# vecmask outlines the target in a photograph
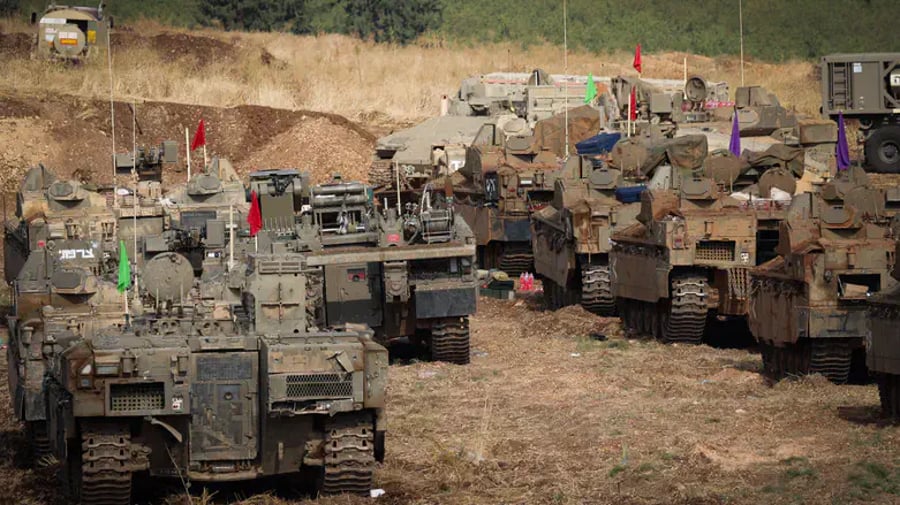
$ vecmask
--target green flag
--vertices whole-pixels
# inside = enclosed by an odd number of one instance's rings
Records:
[[[597,90],[592,74],[589,74],[587,80],[586,91],[584,101],[585,104],[589,104],[596,98],[597,94]]]
[[[120,239],[120,254],[118,270],[118,277],[117,288],[119,292],[125,292],[130,287],[131,281],[131,270],[125,246],[124,241]]]

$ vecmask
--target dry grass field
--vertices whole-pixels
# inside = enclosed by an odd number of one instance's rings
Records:
[[[112,38],[116,97],[125,100],[152,100],[226,107],[245,103],[288,109],[306,109],[335,113],[364,122],[400,122],[420,119],[438,112],[440,95],[456,92],[461,78],[491,71],[526,71],[541,67],[555,74],[564,72],[562,49],[551,45],[523,47],[510,44],[495,44],[471,47],[427,40],[407,47],[372,43],[341,35],[297,36],[287,34],[173,30],[150,22],[142,22],[118,31]],[[0,88],[41,91],[109,98],[109,77],[104,59],[73,69],[17,57],[5,63],[0,78]],[[809,115],[819,111],[819,90],[812,62],[773,64],[750,61],[745,64],[745,83],[764,85],[779,96],[783,103]],[[681,79],[683,62],[686,57],[689,71],[715,81],[728,81],[733,89],[741,83],[737,57],[708,58],[679,53],[644,54],[644,77]],[[630,53],[598,54],[573,51],[569,56],[569,73],[611,76],[633,74]],[[0,23],[0,33],[30,35],[29,27],[7,21]],[[16,38],[17,47],[27,49],[29,44]]]

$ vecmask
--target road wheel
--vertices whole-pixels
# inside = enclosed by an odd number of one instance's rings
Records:
[[[900,173],[900,126],[896,125],[889,125],[877,129],[869,136],[865,143],[865,153],[867,165],[877,172],[896,173]]]

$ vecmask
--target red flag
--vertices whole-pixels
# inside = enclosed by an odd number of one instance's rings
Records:
[[[206,142],[205,135],[205,124],[203,118],[199,122],[198,126],[191,143],[190,150],[193,151],[202,146],[205,146]]]
[[[251,236],[255,236],[262,228],[262,219],[258,197],[256,191],[251,191],[251,206],[247,217],[247,221],[250,227],[250,232]]]
[[[633,66],[638,73],[642,73],[642,67],[641,48],[640,44],[637,44],[633,61]]]
[[[637,117],[637,104],[635,88],[633,85],[629,98],[630,120],[634,121]]]

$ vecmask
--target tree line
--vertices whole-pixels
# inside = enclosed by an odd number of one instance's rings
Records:
[[[752,58],[777,61],[792,58],[815,58],[834,52],[881,52],[900,51],[894,29],[900,14],[900,3],[895,0],[686,0],[660,2],[655,0],[568,0],[568,37],[571,47],[597,52],[631,49],[638,42],[647,51],[681,51],[712,56],[739,53],[740,47],[738,5],[742,6],[745,53]],[[226,30],[283,31],[301,34],[344,33],[383,42],[410,44],[422,36],[475,45],[488,42],[511,41],[527,46],[546,42],[562,44],[563,0],[328,0],[160,0],[148,3],[142,0],[114,0],[107,10],[124,21],[145,17],[183,26],[218,26]],[[46,2],[31,0],[0,0],[0,13],[40,11]]]

